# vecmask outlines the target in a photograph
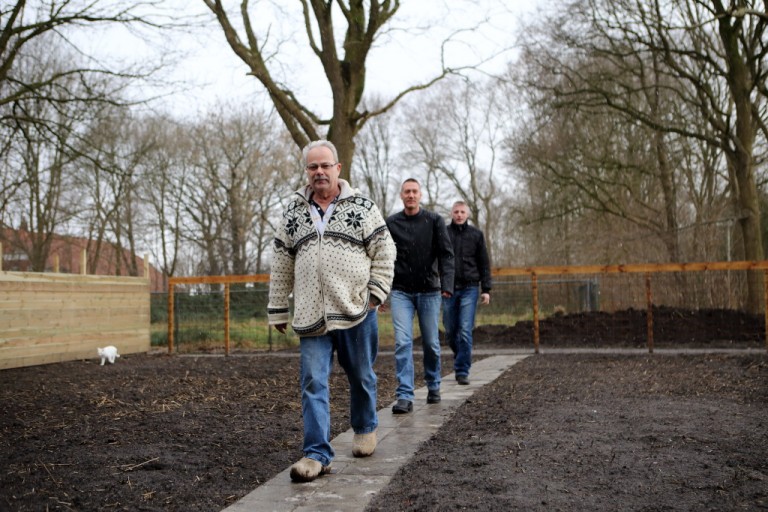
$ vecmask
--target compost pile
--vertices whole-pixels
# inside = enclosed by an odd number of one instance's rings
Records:
[[[628,510],[754,509],[768,506],[768,360],[762,351],[745,354],[667,355],[545,354],[528,358],[473,395],[371,504],[370,510],[459,510],[463,509],[524,510],[619,509]],[[0,371],[0,510],[19,511],[60,510],[220,511],[287,467],[301,456],[302,427],[296,352],[218,356],[123,355],[115,365],[99,366],[97,359]],[[348,429],[347,379],[337,365],[332,378],[333,436]],[[394,357],[386,352],[377,359],[380,409],[394,401]],[[541,345],[588,335],[575,326],[576,317],[563,316],[541,326],[550,330]],[[509,336],[510,328],[478,327],[478,348],[495,349],[521,346]],[[761,347],[764,327],[759,322],[717,342],[733,348]],[[699,344],[714,327],[708,316],[696,319],[691,314],[677,349]],[[602,347],[627,346],[610,326],[610,339],[590,341]],[[627,331],[645,333],[645,315],[626,314],[634,325]],[[444,354],[443,373],[451,372],[451,357]],[[420,357],[416,357],[416,374],[421,375]]]

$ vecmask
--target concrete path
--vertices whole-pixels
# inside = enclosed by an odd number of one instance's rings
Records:
[[[279,512],[358,512],[363,510],[375,494],[385,487],[395,472],[413,456],[421,444],[432,436],[466,399],[483,386],[493,381],[507,369],[530,354],[510,354],[493,356],[473,363],[471,374],[471,385],[461,387],[456,383],[454,374],[444,375],[441,388],[442,400],[440,404],[426,405],[426,386],[417,390],[412,414],[392,415],[391,405],[379,411],[378,445],[374,455],[366,458],[355,458],[351,455],[353,432],[351,428],[331,441],[337,456],[332,464],[332,474],[321,477],[310,483],[291,483],[288,468],[226,509],[226,512],[274,511]]]
[[[545,346],[540,348],[540,354],[608,354],[631,355],[690,355],[713,354],[733,354],[737,355],[750,354],[760,354],[768,352],[768,345],[764,348],[727,348],[723,347],[701,348],[655,348],[652,354],[647,348],[636,348],[614,347],[599,348],[593,347],[588,348],[570,347],[550,348]],[[482,355],[505,355],[526,354],[535,355],[534,349],[493,349],[473,348],[473,354]]]

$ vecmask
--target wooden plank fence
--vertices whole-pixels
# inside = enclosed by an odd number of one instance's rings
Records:
[[[0,271],[0,369],[35,365],[81,359],[96,359],[98,347],[115,345],[121,354],[147,352],[150,348],[150,303],[149,280],[144,277],[131,277]],[[145,265],[145,277],[149,273]]]

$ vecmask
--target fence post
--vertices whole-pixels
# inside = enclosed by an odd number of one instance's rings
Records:
[[[652,309],[653,305],[651,289],[651,273],[646,271],[645,276],[646,297],[647,303],[647,340],[649,353],[653,353],[654,349],[653,322],[653,314]]]
[[[169,278],[168,285],[168,307],[167,305],[168,313],[168,351],[169,355],[173,353],[174,343],[174,338],[173,334],[174,330],[174,285],[173,281]]]
[[[764,307],[765,329],[765,343],[766,349],[768,352],[768,270],[764,270]]]
[[[230,283],[224,283],[224,331],[225,353],[227,357],[230,353]]]
[[[533,308],[534,339],[534,350],[535,354],[539,354],[539,313],[538,290],[537,274],[531,273],[532,296]]]
[[[81,253],[80,270],[80,274],[83,275],[87,275],[87,251],[86,249],[82,249]]]

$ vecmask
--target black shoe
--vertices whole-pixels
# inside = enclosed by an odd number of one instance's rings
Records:
[[[430,404],[436,404],[440,402],[441,400],[440,391],[438,390],[429,390],[428,392],[427,399],[427,403]]]
[[[412,402],[404,399],[398,399],[396,403],[392,408],[393,414],[402,414],[411,413],[413,406]]]
[[[456,379],[459,385],[469,385],[470,383],[468,376],[464,375],[461,375],[456,377]]]

